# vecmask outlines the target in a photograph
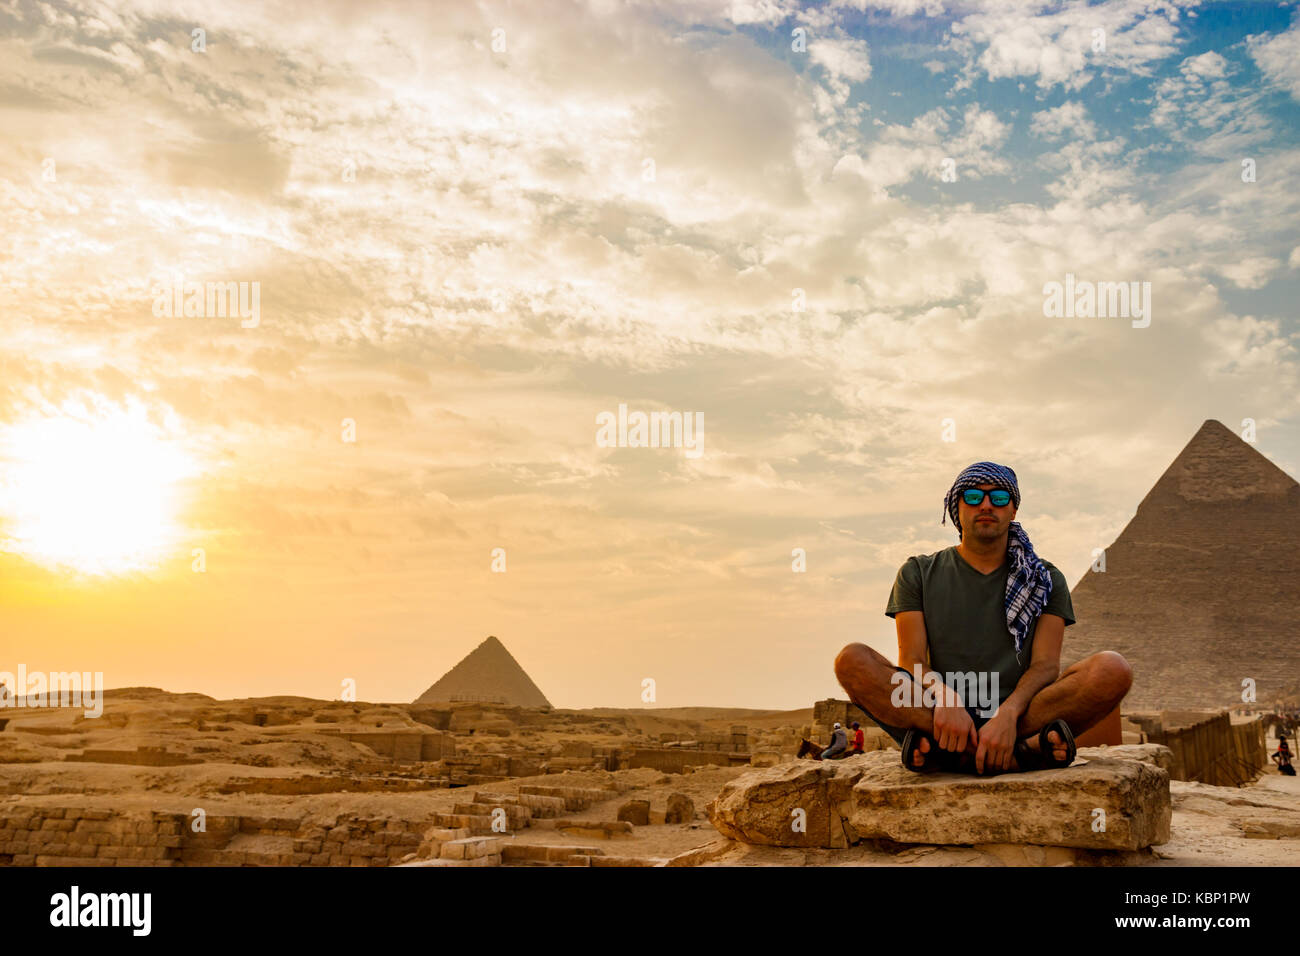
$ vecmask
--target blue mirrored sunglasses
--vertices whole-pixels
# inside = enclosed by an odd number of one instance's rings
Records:
[[[1011,493],[1002,489],[994,489],[987,492],[980,489],[968,489],[963,492],[963,499],[968,505],[975,506],[981,505],[986,494],[987,494],[992,505],[996,507],[1006,506],[1011,500]]]

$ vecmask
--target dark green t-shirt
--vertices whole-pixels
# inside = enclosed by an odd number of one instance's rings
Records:
[[[892,618],[900,611],[922,610],[928,637],[931,669],[944,674],[951,672],[997,672],[999,703],[1011,694],[1032,658],[1033,626],[1017,659],[1013,639],[1006,622],[1005,599],[1009,562],[986,576],[967,563],[954,546],[935,553],[910,557],[898,571],[885,613]],[[1052,563],[1042,560],[1052,579],[1053,587],[1043,612],[1061,616],[1068,627],[1075,622],[1069,590],[1064,576]]]

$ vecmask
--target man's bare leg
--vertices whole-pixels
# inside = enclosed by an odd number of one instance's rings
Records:
[[[1035,695],[1017,722],[1017,736],[1025,739],[1030,749],[1038,750],[1037,733],[1047,724],[1056,719],[1064,719],[1076,737],[1095,725],[1117,706],[1130,688],[1132,681],[1131,669],[1125,659],[1116,652],[1104,651],[1083,659],[1070,666],[1058,679]],[[1065,742],[1055,730],[1047,734],[1056,760],[1064,760],[1068,752]]]
[[[863,643],[852,643],[843,648],[835,660],[835,674],[854,704],[891,726],[919,729],[929,736],[934,733],[932,709],[921,706],[910,706],[911,692],[903,696],[909,705],[900,707],[894,705],[892,698],[898,686],[895,676],[903,677],[885,657]],[[930,748],[928,740],[922,739],[913,760],[914,766],[921,767]],[[908,676],[907,683],[912,684],[913,680]]]

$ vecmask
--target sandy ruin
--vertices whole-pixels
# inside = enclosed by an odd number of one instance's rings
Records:
[[[0,742],[0,863],[19,865],[530,865],[1139,865],[1283,865],[1292,862],[1300,829],[1300,787],[1271,769],[1243,788],[1169,781],[1171,812],[1168,842],[1131,851],[1070,849],[1022,844],[924,845],[871,839],[838,849],[753,845],[721,835],[706,811],[726,786],[789,766],[796,741],[810,727],[813,711],[772,712],[713,709],[567,711],[460,703],[437,709],[420,704],[369,704],[282,697],[227,701],[150,689],[108,691],[102,717],[93,720],[74,708],[8,710]],[[884,750],[838,763],[872,760],[893,767],[898,751]]]

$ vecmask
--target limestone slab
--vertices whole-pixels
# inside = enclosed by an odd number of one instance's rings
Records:
[[[790,847],[843,848],[862,839],[883,838],[902,843],[937,844],[1021,844],[1128,850],[1167,842],[1172,811],[1166,767],[1172,754],[1160,744],[1080,749],[1073,767],[984,778],[967,774],[916,775],[901,767],[897,751],[879,751],[836,761],[797,760],[743,774],[727,783],[706,809],[710,821],[721,835],[750,844]],[[1105,812],[1105,830],[1093,830],[1097,808]],[[795,827],[796,810],[802,810],[802,830]]]
[[[748,843],[773,846],[843,848],[857,839],[845,829],[845,818],[852,812],[851,793],[866,766],[867,754],[836,761],[795,761],[749,772],[728,782],[706,808],[711,823],[722,835]]]
[[[1161,744],[1124,744],[1083,748],[1079,750],[1079,756],[1087,758],[1102,757],[1136,760],[1148,763],[1161,769],[1170,770],[1174,762],[1174,754],[1170,748]]]
[[[504,841],[498,838],[480,837],[472,837],[464,839],[449,841],[442,843],[440,857],[444,859],[462,859],[467,860],[495,854],[499,855]]]
[[[866,754],[867,764],[853,788],[849,822],[860,839],[884,838],[900,843],[963,845],[1004,843],[1119,850],[1135,850],[1168,842],[1172,812],[1168,772],[1136,756],[1097,756],[1101,748],[1085,748],[1071,767],[1022,773],[1008,773],[986,778],[967,774],[917,775],[902,768],[895,754]]]

